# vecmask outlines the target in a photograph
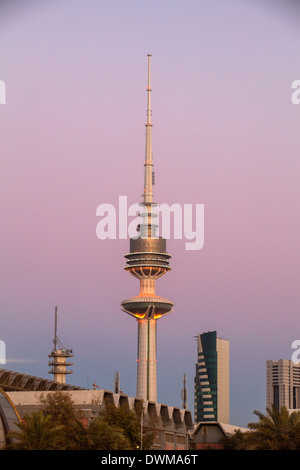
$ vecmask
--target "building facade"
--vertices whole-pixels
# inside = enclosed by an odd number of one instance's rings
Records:
[[[218,338],[216,331],[201,334],[197,336],[197,356],[196,372],[194,384],[195,397],[194,404],[195,423],[204,422],[216,422],[229,423],[229,341],[224,339]]]
[[[16,442],[14,438],[10,437],[8,433],[18,431],[18,425],[21,420],[20,416],[16,408],[5,391],[0,387],[0,450],[5,446],[14,444]]]
[[[220,450],[224,449],[224,445],[223,438],[232,436],[236,431],[247,432],[249,428],[245,428],[224,423],[216,422],[201,422],[196,425],[191,437],[191,448],[197,450]]]
[[[294,411],[300,411],[300,363],[295,363],[290,360],[281,360],[275,361],[270,360],[266,361],[266,382],[267,408],[271,408],[273,403],[278,410],[284,406],[288,409]]]
[[[90,390],[63,390],[59,392],[68,395],[71,399],[75,408],[81,411],[83,425],[86,426],[95,418],[107,403],[114,405],[117,407],[124,406],[133,411],[139,410],[142,404],[144,413],[141,422],[145,427],[150,421],[155,423],[156,434],[153,447],[154,450],[186,450],[190,448],[190,441],[194,426],[191,411],[154,402],[144,402],[135,397],[130,397],[123,393],[115,393],[105,390]],[[21,419],[26,415],[30,415],[38,411],[42,408],[41,397],[45,397],[56,392],[52,391],[11,391],[6,393],[8,398],[15,408]],[[1,425],[0,427],[0,439],[1,437]],[[0,402],[0,413],[1,411],[1,400]]]

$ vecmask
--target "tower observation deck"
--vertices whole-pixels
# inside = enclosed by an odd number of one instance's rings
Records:
[[[151,55],[148,53],[148,71],[147,104],[146,140],[144,171],[144,186],[143,201],[140,205],[144,209],[140,215],[143,221],[139,226],[137,236],[130,239],[130,252],[125,255],[126,265],[124,269],[140,281],[140,294],[121,302],[122,310],[136,319],[138,323],[137,372],[137,384],[136,397],[145,400],[157,401],[157,320],[173,310],[174,304],[169,300],[155,294],[155,281],[170,270],[169,260],[171,256],[166,252],[166,240],[157,235],[157,225],[152,221],[157,215],[153,210],[157,204],[153,202],[153,191],[154,179],[152,149],[151,95]]]

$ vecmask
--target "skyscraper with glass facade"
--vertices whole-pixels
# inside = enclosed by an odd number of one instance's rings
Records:
[[[195,422],[215,422],[217,421],[229,424],[229,341],[224,339],[218,338],[216,331],[212,331],[197,335],[197,356],[196,372],[194,384],[195,398],[194,402],[195,406]]]

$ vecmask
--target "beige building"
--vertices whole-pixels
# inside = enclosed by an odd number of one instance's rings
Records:
[[[58,383],[41,378],[11,371],[0,369],[0,448],[8,443],[7,434],[10,430],[17,430],[17,424],[25,415],[29,415],[40,409],[42,405],[40,400],[41,396],[58,391],[69,394],[76,409],[80,409],[82,413],[82,422],[86,426],[108,402],[118,407],[124,405],[133,410],[139,408],[142,401],[135,397],[130,397],[121,392],[115,393],[111,391],[83,389],[79,387]],[[194,425],[192,417],[192,413],[186,409],[148,401],[144,405],[144,419],[140,422],[146,425],[149,420],[155,418],[157,432],[154,444],[154,450],[179,450],[223,449],[222,440],[224,436],[231,435],[237,428],[245,432],[246,429],[220,422],[205,421]]]
[[[266,394],[267,408],[271,408],[273,403],[278,410],[283,406],[292,411],[300,411],[300,363],[295,363],[290,360],[281,360],[275,361],[270,360],[266,361]]]
[[[194,429],[192,415],[190,411],[179,408],[148,401],[144,404],[144,410],[143,423],[146,425],[151,418],[155,418],[157,433],[154,443],[154,450],[187,450],[190,446],[190,436]],[[107,402],[113,404],[118,407],[124,405],[133,410],[143,402],[135,397],[129,397],[122,393],[114,393],[110,391],[102,390],[61,390],[61,393],[67,393],[73,402],[75,408],[80,409],[83,415],[82,422],[86,425],[94,418],[98,415],[99,411],[104,407]],[[41,395],[45,396],[55,392],[51,391],[7,391],[7,396],[22,419],[23,415],[27,415],[39,410],[42,406],[40,401]]]
[[[235,431],[245,432],[250,429],[224,423],[216,422],[201,422],[196,425],[191,437],[191,448],[197,450],[222,450],[224,447],[223,438],[233,435]]]

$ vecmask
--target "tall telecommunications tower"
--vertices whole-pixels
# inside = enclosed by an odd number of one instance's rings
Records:
[[[55,308],[55,324],[54,337],[53,342],[54,346],[49,357],[49,363],[50,369],[49,374],[54,374],[54,381],[65,384],[66,382],[66,374],[71,374],[74,373],[66,368],[74,364],[66,361],[73,356],[73,352],[72,349],[66,349],[62,344],[59,339],[57,335],[57,305]]]
[[[137,382],[136,397],[144,400],[157,402],[157,320],[172,311],[174,306],[172,302],[155,294],[155,284],[156,280],[170,270],[169,262],[170,256],[166,251],[166,240],[156,234],[157,226],[152,220],[156,215],[152,209],[157,205],[153,201],[153,192],[154,178],[152,152],[151,92],[151,55],[148,53],[148,72],[147,103],[146,142],[144,170],[144,185],[143,202],[140,204],[144,211],[140,214],[144,222],[138,226],[138,235],[130,239],[130,253],[124,256],[127,260],[125,270],[140,281],[140,291],[139,295],[123,301],[121,305],[122,310],[137,319],[138,325],[137,370]]]

